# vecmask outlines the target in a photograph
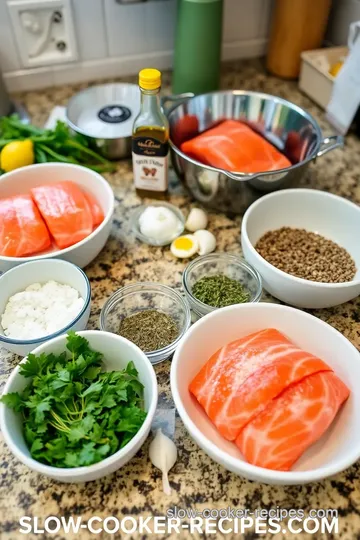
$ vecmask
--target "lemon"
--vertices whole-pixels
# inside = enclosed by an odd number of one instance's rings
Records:
[[[33,141],[29,140],[18,141],[14,141],[9,143],[4,146],[0,154],[0,167],[3,171],[8,172],[21,167],[33,164],[35,159]]]
[[[339,61],[332,65],[329,71],[330,74],[334,77],[336,77],[341,69],[343,65],[343,61]]]

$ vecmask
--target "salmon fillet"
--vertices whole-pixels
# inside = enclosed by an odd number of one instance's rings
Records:
[[[226,345],[212,356],[191,382],[189,390],[196,398],[224,438],[231,440],[235,440],[242,428],[277,396],[289,386],[314,373],[331,370],[327,364],[318,358],[300,349],[281,333],[275,329],[265,329],[237,340]]]
[[[236,444],[248,462],[259,467],[276,470],[288,471],[308,447],[317,441],[325,432],[333,421],[340,407],[349,395],[349,390],[341,380],[332,372],[323,372],[310,375],[295,385],[288,388],[245,426],[236,440]]]
[[[293,164],[270,143],[265,138],[258,134],[245,124],[239,121],[233,120],[226,120],[213,128],[206,131],[192,139],[182,143],[180,148],[187,155],[205,164],[230,171],[249,173],[277,170],[289,167]]]
[[[84,191],[83,192],[85,197],[87,201],[90,206],[93,220],[93,227],[97,227],[100,223],[101,224],[104,219],[104,214],[102,209],[100,205],[92,193]]]
[[[57,183],[44,185],[31,189],[31,193],[33,198],[40,211],[57,246],[61,249],[68,247],[86,238],[93,231],[93,221],[91,208],[82,190],[75,183],[68,181],[65,181]]]
[[[0,252],[1,256],[16,257],[26,256],[38,253],[50,247],[51,243],[51,239],[45,223],[42,218],[30,195],[19,195],[0,200]]]

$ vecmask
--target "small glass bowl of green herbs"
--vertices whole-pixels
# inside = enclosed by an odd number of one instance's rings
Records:
[[[115,292],[107,301],[101,310],[100,319],[100,328],[105,331],[114,333],[126,338],[133,342],[145,353],[152,364],[156,364],[165,360],[173,354],[180,340],[188,329],[191,323],[191,313],[185,297],[175,289],[159,283],[149,282],[126,285]]]
[[[213,253],[208,255],[200,256],[188,264],[183,274],[183,287],[190,307],[197,316],[201,317],[219,308],[241,303],[259,302],[262,294],[262,282],[260,274],[243,259],[237,256],[224,253]]]

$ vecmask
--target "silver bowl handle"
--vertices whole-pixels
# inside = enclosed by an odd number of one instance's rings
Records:
[[[326,153],[344,145],[344,137],[340,135],[333,135],[323,139],[321,143],[321,148],[317,153],[315,157],[315,158],[323,156]]]
[[[181,93],[183,94],[179,94],[170,96],[163,96],[161,99],[161,105],[165,113],[168,114],[175,108],[175,106],[196,96],[192,93]],[[173,105],[169,107],[169,104]]]

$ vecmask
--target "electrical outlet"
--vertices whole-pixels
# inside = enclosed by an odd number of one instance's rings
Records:
[[[69,0],[14,0],[9,2],[8,6],[20,56],[24,67],[33,67],[73,61],[77,59],[77,50],[73,24],[72,8]]]

